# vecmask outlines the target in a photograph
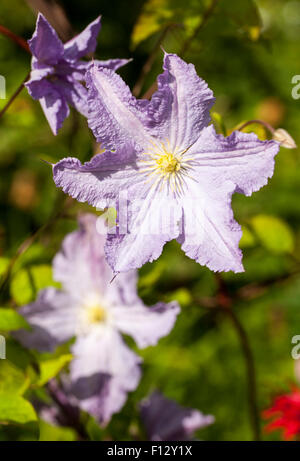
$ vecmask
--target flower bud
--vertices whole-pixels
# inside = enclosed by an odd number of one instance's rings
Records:
[[[288,148],[289,149],[293,149],[297,147],[297,146],[294,140],[287,131],[281,128],[278,129],[273,132],[273,140],[278,141],[282,147]]]

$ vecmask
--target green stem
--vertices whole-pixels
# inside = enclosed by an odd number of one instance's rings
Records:
[[[255,120],[251,120],[244,123],[240,126],[238,128],[239,131],[241,131],[246,127],[252,124],[259,124],[263,126],[273,135],[275,131],[275,129],[268,123],[264,121],[257,119],[253,119]]]

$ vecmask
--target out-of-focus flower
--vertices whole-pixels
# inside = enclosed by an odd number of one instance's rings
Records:
[[[69,103],[86,117],[88,113],[87,100],[87,89],[81,84],[90,62],[80,59],[86,55],[95,51],[97,43],[97,37],[101,26],[99,17],[88,26],[77,36],[63,45],[56,32],[40,12],[37,19],[36,30],[28,43],[33,56],[32,61],[32,69],[29,81],[25,84],[31,96],[40,101],[43,111],[55,136],[69,113]],[[100,66],[115,70],[127,63],[129,60],[119,59],[113,59],[105,61],[96,61]]]
[[[285,130],[281,128],[279,128],[273,132],[273,140],[274,140],[280,143],[281,146],[289,149],[293,149],[297,148],[297,146],[294,140],[289,133]]]
[[[145,427],[148,439],[152,441],[177,441],[190,440],[196,430],[207,426],[214,423],[214,417],[210,415],[204,415],[198,410],[182,407],[172,400],[167,398],[158,392],[154,392],[149,398],[141,402],[140,407],[141,418]]]
[[[155,345],[160,338],[168,334],[172,328],[179,312],[179,305],[175,302],[157,304],[151,308],[146,307],[138,296],[136,288],[137,278],[136,271],[121,274],[110,284],[113,274],[104,257],[103,246],[105,238],[97,232],[96,225],[97,219],[95,215],[86,214],[80,218],[80,229],[68,235],[64,240],[61,251],[55,257],[53,264],[55,281],[61,282],[63,289],[48,288],[40,292],[37,301],[21,308],[20,312],[32,327],[31,331],[22,330],[15,333],[16,337],[27,347],[42,350],[53,350],[57,345],[65,342],[75,336],[76,340],[72,347],[73,359],[70,365],[71,385],[67,391],[78,399],[80,407],[94,415],[103,425],[109,421],[112,414],[120,410],[127,398],[127,393],[137,387],[141,375],[140,366],[141,360],[123,341],[121,333],[132,336],[139,348]]]
[[[135,99],[122,79],[116,73],[93,65],[87,73],[87,85],[89,89],[89,125],[98,141],[104,148],[116,150],[96,156],[89,162],[83,165],[76,158],[67,158],[54,165],[53,170],[55,184],[76,199],[100,207],[114,206],[119,203],[118,221],[116,231],[109,234],[106,247],[108,261],[115,273],[139,267],[159,257],[166,242],[176,238],[188,256],[215,271],[243,271],[242,254],[238,246],[242,234],[240,226],[234,219],[231,204],[232,193],[239,192],[248,196],[266,184],[274,169],[274,156],[278,153],[279,145],[276,141],[259,141],[256,135],[236,131],[226,138],[216,134],[212,125],[208,126],[210,120],[209,111],[214,101],[212,92],[204,81],[197,76],[194,66],[186,63],[175,55],[166,53],[164,59],[164,72],[158,78],[158,90],[149,101]]]
[[[290,393],[277,396],[274,400],[272,407],[271,407],[263,412],[263,417],[266,419],[273,419],[265,428],[266,432],[272,432],[281,428],[284,440],[290,440],[300,435],[300,389],[296,387],[293,387]]]

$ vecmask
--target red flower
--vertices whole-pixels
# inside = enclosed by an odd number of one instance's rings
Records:
[[[293,387],[291,393],[278,396],[275,398],[273,406],[262,413],[263,418],[267,419],[272,418],[272,420],[265,428],[266,432],[271,432],[278,429],[283,429],[283,440],[291,440],[295,438],[295,436],[300,435],[300,389]]]

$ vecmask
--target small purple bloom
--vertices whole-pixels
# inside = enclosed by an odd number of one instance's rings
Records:
[[[141,419],[145,427],[147,436],[150,441],[179,441],[190,440],[196,430],[207,426],[214,423],[214,417],[210,415],[204,415],[197,410],[183,407],[179,405],[174,401],[167,398],[158,392],[154,392],[151,396],[140,404]]]
[[[101,26],[99,17],[94,21],[82,32],[74,38],[63,45],[56,32],[40,12],[37,19],[36,30],[28,43],[33,56],[32,61],[32,69],[29,81],[25,84],[31,96],[35,99],[39,100],[52,131],[56,135],[69,113],[68,103],[85,116],[88,114],[87,99],[87,89],[81,84],[90,62],[80,59],[86,55],[95,51],[97,43],[97,37]],[[121,59],[114,59],[106,61],[95,61],[101,66],[115,70],[126,64],[129,60]]]
[[[136,268],[159,257],[166,242],[176,238],[186,255],[215,271],[243,272],[242,255],[238,245],[242,232],[234,218],[231,206],[232,193],[239,192],[248,196],[266,184],[274,169],[274,158],[279,149],[279,143],[272,141],[260,141],[256,135],[235,131],[228,137],[218,136],[210,122],[209,111],[214,101],[212,92],[204,81],[197,76],[194,66],[186,63],[175,55],[166,53],[164,59],[164,72],[158,78],[158,89],[150,101],[135,99],[121,77],[108,69],[92,66],[87,73],[87,83],[89,90],[89,125],[98,141],[104,147],[113,151],[98,155],[84,165],[74,158],[66,158],[54,165],[53,172],[56,185],[78,200],[99,207],[116,206],[118,213],[117,228],[108,236],[106,247],[107,260],[115,273]]]
[[[76,340],[71,349],[74,357],[70,365],[71,385],[70,390],[79,401],[81,408],[91,413],[103,424],[107,423],[115,412],[119,411],[125,402],[129,391],[133,391],[137,387],[141,374],[140,368],[141,360],[125,343],[122,338],[122,333],[131,336],[140,348],[156,344],[159,339],[170,332],[176,320],[179,310],[178,303],[172,302],[167,304],[159,303],[151,308],[146,307],[138,296],[136,287],[137,279],[136,271],[121,274],[110,284],[113,274],[104,257],[103,245],[106,239],[97,232],[97,219],[96,215],[86,214],[80,218],[80,229],[68,235],[63,242],[62,248],[53,261],[54,279],[62,284],[62,291],[51,287],[40,292],[37,301],[23,307],[19,310],[32,327],[32,331],[19,331],[14,334],[27,347],[42,350],[53,350],[57,345],[65,342],[75,336]]]

